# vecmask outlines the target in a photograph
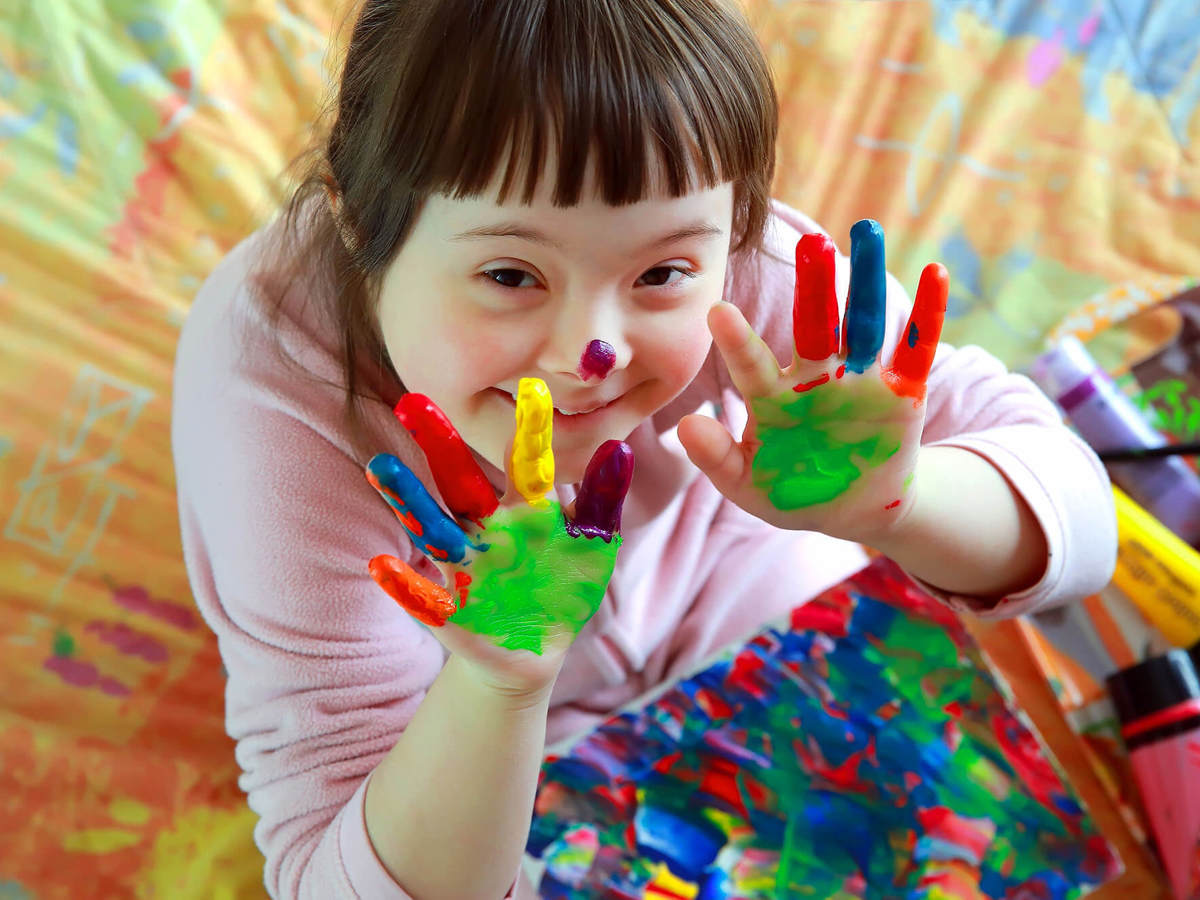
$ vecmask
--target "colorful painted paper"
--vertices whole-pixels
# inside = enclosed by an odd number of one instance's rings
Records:
[[[1014,713],[973,640],[953,613],[917,589],[889,560],[879,558],[860,573],[793,612],[789,622],[765,630],[651,703],[616,715],[543,767],[528,850],[546,864],[540,896],[557,900],[581,898],[882,898],[1066,900],[1083,896],[1120,873],[1120,863],[1024,722]]]

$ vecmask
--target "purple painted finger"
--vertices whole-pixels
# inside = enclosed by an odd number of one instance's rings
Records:
[[[609,541],[614,533],[619,531],[622,506],[631,482],[634,466],[633,448],[621,441],[609,439],[598,448],[587,466],[576,501],[573,521],[567,523],[567,531],[574,536],[599,537]]]

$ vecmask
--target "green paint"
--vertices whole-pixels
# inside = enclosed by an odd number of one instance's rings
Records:
[[[901,427],[875,424],[887,418],[895,400],[886,390],[875,397],[847,397],[837,391],[816,389],[804,393],[779,395],[753,401],[757,438],[761,443],[752,463],[752,482],[766,493],[771,503],[779,510],[791,510],[832,501],[848,490],[865,469],[879,466],[899,450],[902,440]]]
[[[57,657],[69,657],[73,655],[75,651],[75,641],[69,633],[60,630],[55,633],[53,644],[53,655]]]
[[[510,649],[525,649],[540,655],[546,640],[566,631],[576,635],[598,609],[614,567],[622,537],[616,534],[609,543],[599,538],[573,537],[566,531],[560,505],[551,501],[544,509],[525,506],[501,509],[483,522],[488,550],[476,557],[468,571],[472,578],[469,603],[451,616],[450,621],[473,632],[493,638],[497,645]]]

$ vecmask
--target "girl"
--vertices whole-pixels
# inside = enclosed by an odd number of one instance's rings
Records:
[[[776,102],[766,64],[745,21],[719,0],[365,0],[351,36],[331,125],[285,215],[239,245],[204,284],[180,338],[173,432],[183,543],[196,601],[218,638],[228,675],[227,710],[272,897],[495,898],[514,893],[544,743],[573,733],[862,566],[865,544],[887,554],[953,607],[1003,616],[1078,597],[1102,587],[1114,565],[1114,519],[1104,470],[1032,385],[977,348],[935,347],[946,287],[937,268],[928,273],[911,322],[904,290],[884,272],[881,232],[870,222],[854,228],[851,266],[809,218],[770,199]],[[542,581],[498,588],[478,576],[498,547]],[[562,504],[540,536],[503,525],[549,501]],[[614,568],[609,554],[631,454],[607,441],[625,441],[636,459]],[[516,396],[522,417],[552,423],[554,476],[542,427],[522,428],[510,466]],[[438,495],[455,518],[438,517],[406,472]],[[403,530],[362,474],[378,451],[368,475],[405,517]],[[564,545],[588,556],[581,568],[563,563]],[[453,556],[426,528],[452,534]]]

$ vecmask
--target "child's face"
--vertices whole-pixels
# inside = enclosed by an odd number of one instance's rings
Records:
[[[728,183],[673,199],[659,192],[633,206],[607,206],[587,185],[579,206],[555,208],[545,178],[531,204],[497,203],[493,192],[467,200],[436,196],[427,201],[401,251],[385,271],[378,310],[382,335],[395,369],[408,389],[429,396],[484,458],[503,470],[505,446],[513,431],[516,389],[521,377],[536,376],[546,381],[555,403],[553,443],[558,482],[578,481],[594,449],[607,438],[625,439],[641,422],[675,398],[693,379],[711,347],[705,312],[722,296],[732,220],[732,186]],[[581,373],[581,357],[594,339],[607,342],[615,351],[615,364],[605,377]]]

